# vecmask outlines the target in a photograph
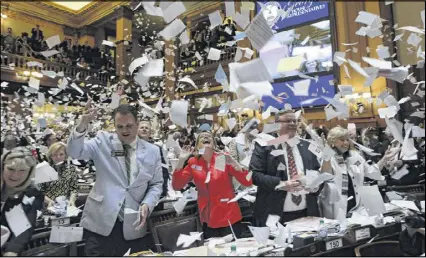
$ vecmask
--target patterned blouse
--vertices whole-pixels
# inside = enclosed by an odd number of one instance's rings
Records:
[[[60,196],[66,196],[68,200],[73,192],[77,194],[78,190],[77,184],[78,180],[77,172],[75,166],[71,165],[64,164],[57,168],[56,168],[59,177],[58,180],[40,184],[40,190],[48,197],[53,200]]]

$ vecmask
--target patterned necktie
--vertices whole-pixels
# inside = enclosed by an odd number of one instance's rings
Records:
[[[125,160],[126,165],[126,169],[127,181],[130,186],[131,166],[131,157],[130,152],[131,146],[127,144],[125,144],[123,145]],[[118,215],[120,221],[123,221],[124,219],[124,214],[125,200],[124,200]]]
[[[132,147],[130,145],[126,144],[124,145],[123,145],[125,156],[126,169],[128,182],[130,185],[131,169],[131,154],[130,152]]]
[[[297,170],[294,158],[292,149],[289,144],[286,144],[288,161],[288,168],[290,175],[290,179],[292,179],[298,175]],[[300,195],[296,195],[292,194],[292,201],[298,206],[299,206],[302,200],[302,196]]]

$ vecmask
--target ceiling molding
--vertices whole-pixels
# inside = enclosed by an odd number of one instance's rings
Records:
[[[8,2],[9,6],[9,10],[21,13],[25,15],[28,15],[51,22],[75,28],[80,28],[87,25],[90,25],[100,19],[113,13],[117,7],[124,5],[128,5],[129,1],[112,1],[106,2],[96,1],[84,7],[76,13],[70,12],[68,8],[41,1],[27,2],[22,2],[15,1],[11,2]]]

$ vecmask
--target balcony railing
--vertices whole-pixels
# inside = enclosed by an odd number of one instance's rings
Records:
[[[25,56],[17,55],[5,52],[1,52],[1,66],[12,67],[14,66],[16,68],[28,71],[34,71],[41,72],[42,70],[47,71],[53,71],[57,73],[62,72],[68,77],[75,78],[79,73],[79,77],[82,81],[90,75],[90,80],[100,81],[98,82],[102,83],[107,83],[109,75],[106,73],[95,72],[95,71],[73,66],[47,61]],[[36,62],[41,63],[43,67],[35,66],[28,66],[28,62]]]
[[[217,68],[218,63],[222,63],[222,66],[229,63],[233,62],[237,48],[238,47],[234,46],[232,47],[228,47],[221,50],[221,57],[220,59],[216,61],[207,59],[207,55],[203,56],[201,60],[194,56],[194,57],[179,60],[178,65],[179,68],[183,69],[186,73],[190,73],[192,72],[191,68],[195,70],[197,72],[202,70],[203,71],[208,70],[213,68]]]

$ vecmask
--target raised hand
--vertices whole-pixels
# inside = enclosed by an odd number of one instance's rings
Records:
[[[97,110],[96,108],[92,108],[92,100],[90,97],[83,111],[83,113],[79,124],[76,129],[77,129],[78,132],[84,132],[87,128],[90,122],[91,122],[96,118]]]

